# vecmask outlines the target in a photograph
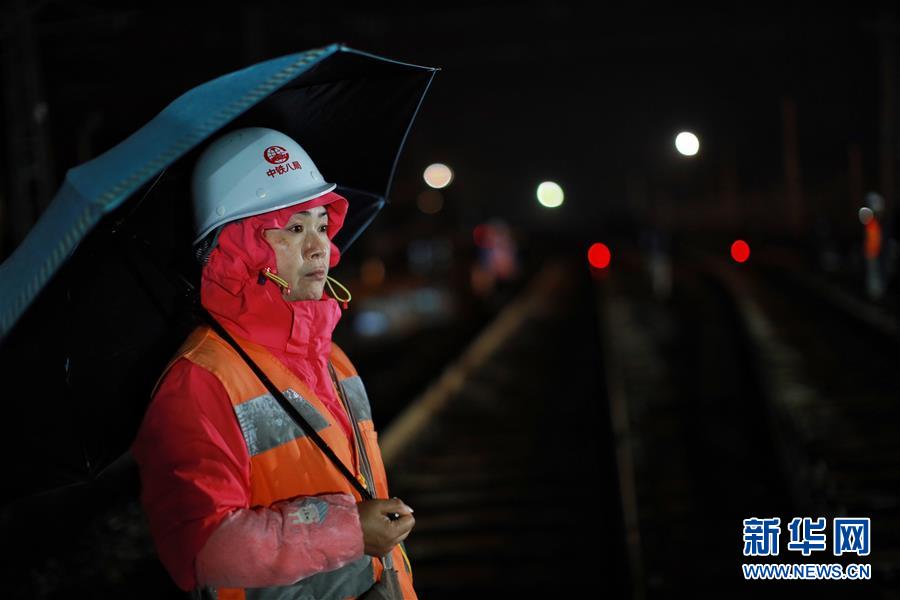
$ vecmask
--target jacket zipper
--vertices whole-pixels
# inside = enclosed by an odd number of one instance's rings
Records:
[[[349,402],[344,394],[343,387],[338,380],[332,364],[329,361],[329,370],[337,392],[348,414],[354,434],[354,441],[360,470],[366,479],[366,486],[373,498],[377,498],[377,491],[374,487],[374,479],[371,471],[367,454],[356,417]]]
[[[328,365],[331,376],[339,396],[347,412],[350,419],[354,434],[354,440],[356,445],[360,466],[366,479],[365,486],[370,493],[373,499],[377,499],[377,491],[375,488],[374,479],[372,475],[368,458],[355,415],[343,391],[343,387],[338,380],[332,363],[329,361]],[[393,569],[393,560],[390,552],[380,559],[385,569]]]

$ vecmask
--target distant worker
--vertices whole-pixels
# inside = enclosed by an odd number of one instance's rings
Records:
[[[866,287],[869,298],[880,299],[884,292],[884,279],[881,267],[882,239],[882,232],[879,217],[883,209],[883,200],[881,196],[873,191],[866,195],[867,206],[862,208],[859,212],[859,218],[864,227],[864,254],[866,265]]]

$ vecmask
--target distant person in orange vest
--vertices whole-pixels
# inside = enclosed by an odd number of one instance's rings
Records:
[[[866,264],[866,286],[869,297],[873,299],[878,299],[882,297],[884,292],[884,280],[881,268],[882,236],[882,230],[878,218],[883,208],[883,199],[879,194],[872,192],[866,195],[867,206],[859,210],[859,218],[864,227],[864,253]]]
[[[412,509],[389,493],[365,388],[351,362],[330,337],[342,314],[338,302],[325,294],[325,284],[335,293],[327,272],[339,262],[339,250],[331,241],[343,224],[349,205],[323,178],[306,152],[290,137],[271,129],[251,128],[230,132],[210,144],[197,160],[192,181],[197,232],[196,251],[203,264],[200,303],[249,356],[350,472],[344,475],[300,425],[296,425],[233,347],[212,329],[203,325],[192,333],[164,371],[132,447],[141,474],[141,500],[160,559],[178,586],[197,597],[234,598],[355,598],[389,584],[405,599],[414,599],[411,568],[402,542],[414,527]],[[366,500],[348,477],[355,479],[378,499]]]

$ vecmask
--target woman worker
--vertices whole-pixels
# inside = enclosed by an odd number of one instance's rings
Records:
[[[161,377],[132,448],[141,474],[141,500],[160,559],[180,588],[223,600],[233,598],[355,598],[395,583],[403,598],[415,598],[410,566],[402,543],[414,525],[412,510],[399,499],[390,498],[365,389],[351,362],[330,337],[342,313],[337,300],[324,294],[329,270],[339,262],[339,250],[331,241],[342,226],[349,204],[321,176],[307,153],[290,137],[268,128],[238,129],[217,139],[199,156],[192,179],[198,258],[202,261],[201,304],[251,358],[351,473],[344,473],[286,413],[236,350],[210,327],[201,326],[188,337]],[[347,477],[351,474],[378,499],[366,500]]]

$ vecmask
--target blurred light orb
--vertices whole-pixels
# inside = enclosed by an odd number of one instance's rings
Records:
[[[697,154],[699,150],[700,144],[699,140],[696,135],[687,131],[685,131],[678,134],[675,139],[675,144],[676,148],[682,155],[689,156],[693,156]]]
[[[473,243],[480,248],[489,248],[491,244],[492,233],[490,225],[485,224],[478,224],[473,230]]]
[[[884,200],[883,196],[876,192],[868,192],[865,197],[865,205],[870,208],[875,212],[880,213],[884,210]]]
[[[430,165],[425,169],[423,177],[426,183],[432,188],[437,189],[441,189],[449,185],[453,178],[453,172],[447,165],[440,163],[435,163]]]
[[[603,269],[609,266],[611,259],[611,253],[609,249],[605,244],[597,242],[591,245],[588,252],[588,259],[591,266],[598,269]]]
[[[733,259],[734,260],[739,263],[744,263],[749,259],[750,253],[750,246],[743,240],[738,239],[732,243],[730,252]]]
[[[366,286],[373,287],[379,286],[384,282],[386,273],[385,265],[381,259],[376,257],[365,259],[360,268],[360,278]]]
[[[355,331],[360,335],[364,337],[373,337],[385,334],[390,329],[390,320],[383,312],[368,310],[359,313],[356,317],[353,323]]]
[[[859,208],[858,217],[861,224],[866,225],[873,219],[874,213],[872,209],[868,207]]]
[[[555,208],[560,206],[564,200],[564,194],[562,189],[557,183],[550,181],[545,181],[540,184],[537,189],[537,198],[541,205],[548,208]]]
[[[444,201],[443,194],[435,189],[426,189],[419,194],[416,201],[418,209],[425,214],[435,214],[441,211]]]

